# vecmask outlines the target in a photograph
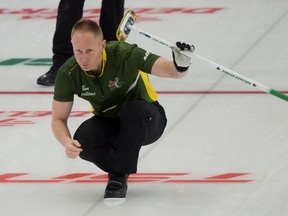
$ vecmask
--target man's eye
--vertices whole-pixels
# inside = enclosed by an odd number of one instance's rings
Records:
[[[89,50],[88,49],[86,53],[89,54],[93,53],[93,51],[94,50],[90,49]]]

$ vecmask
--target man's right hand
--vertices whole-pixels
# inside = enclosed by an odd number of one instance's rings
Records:
[[[73,159],[77,158],[83,150],[81,147],[81,144],[76,140],[72,140],[71,138],[71,142],[68,142],[65,146],[65,152],[67,157]]]

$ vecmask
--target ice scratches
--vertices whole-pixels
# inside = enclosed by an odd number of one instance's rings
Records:
[[[88,209],[87,210],[82,216],[89,216],[90,212],[91,213],[94,208],[95,208],[102,202],[104,198],[102,197],[101,197],[97,199],[92,206]]]

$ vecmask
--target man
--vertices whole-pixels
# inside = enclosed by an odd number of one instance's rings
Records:
[[[71,30],[74,24],[83,16],[83,12],[84,4],[85,0],[60,0],[58,7],[58,12],[56,24],[56,28],[54,33],[53,42],[53,49],[52,47],[53,54],[52,61],[52,65],[49,71],[37,79],[37,84],[49,86],[53,86],[57,72],[63,63],[69,58],[73,55],[72,45],[71,44],[70,39]],[[117,40],[116,35],[116,31],[119,24],[123,16],[124,12],[124,0],[102,0],[100,18],[99,22],[104,34],[104,38],[108,41],[113,40]]]
[[[177,48],[173,49],[173,62],[148,52],[143,49],[125,42],[115,41],[105,42],[101,29],[93,20],[81,19],[75,25],[72,30],[71,39],[74,55],[62,65],[56,77],[54,98],[52,105],[52,129],[57,140],[64,146],[67,157],[73,159],[79,157],[93,163],[108,174],[108,183],[105,191],[104,200],[115,199],[125,199],[127,188],[127,180],[129,173],[137,173],[137,162],[141,146],[153,143],[162,135],[166,125],[166,118],[164,109],[157,100],[157,95],[149,82],[147,74],[163,77],[179,78],[184,77],[190,65],[190,57],[183,60]],[[91,103],[93,110],[94,116],[81,124],[72,138],[67,125],[67,121],[73,105],[73,98],[75,94]]]

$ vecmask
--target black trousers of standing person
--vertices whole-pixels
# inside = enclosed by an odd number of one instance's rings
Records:
[[[71,31],[74,25],[78,20],[82,18],[84,5],[85,0],[60,0],[58,7],[58,12],[55,31],[53,39],[53,48],[52,46],[53,55],[52,59],[54,67],[58,68],[69,58],[73,55],[73,51],[71,41]],[[117,40],[116,36],[116,32],[119,24],[124,14],[124,0],[102,0],[101,10],[99,24],[103,31],[104,37],[107,41],[113,40]]]
[[[81,124],[74,134],[74,139],[79,141],[83,150],[80,154],[81,158],[93,163],[105,172],[109,172],[112,170],[124,174],[136,173],[139,154],[141,147],[152,143],[159,139],[163,133],[166,126],[167,121],[164,109],[158,102],[148,103],[146,101],[136,100],[128,103],[122,110],[119,117],[115,118],[107,118],[98,116],[94,116]]]

